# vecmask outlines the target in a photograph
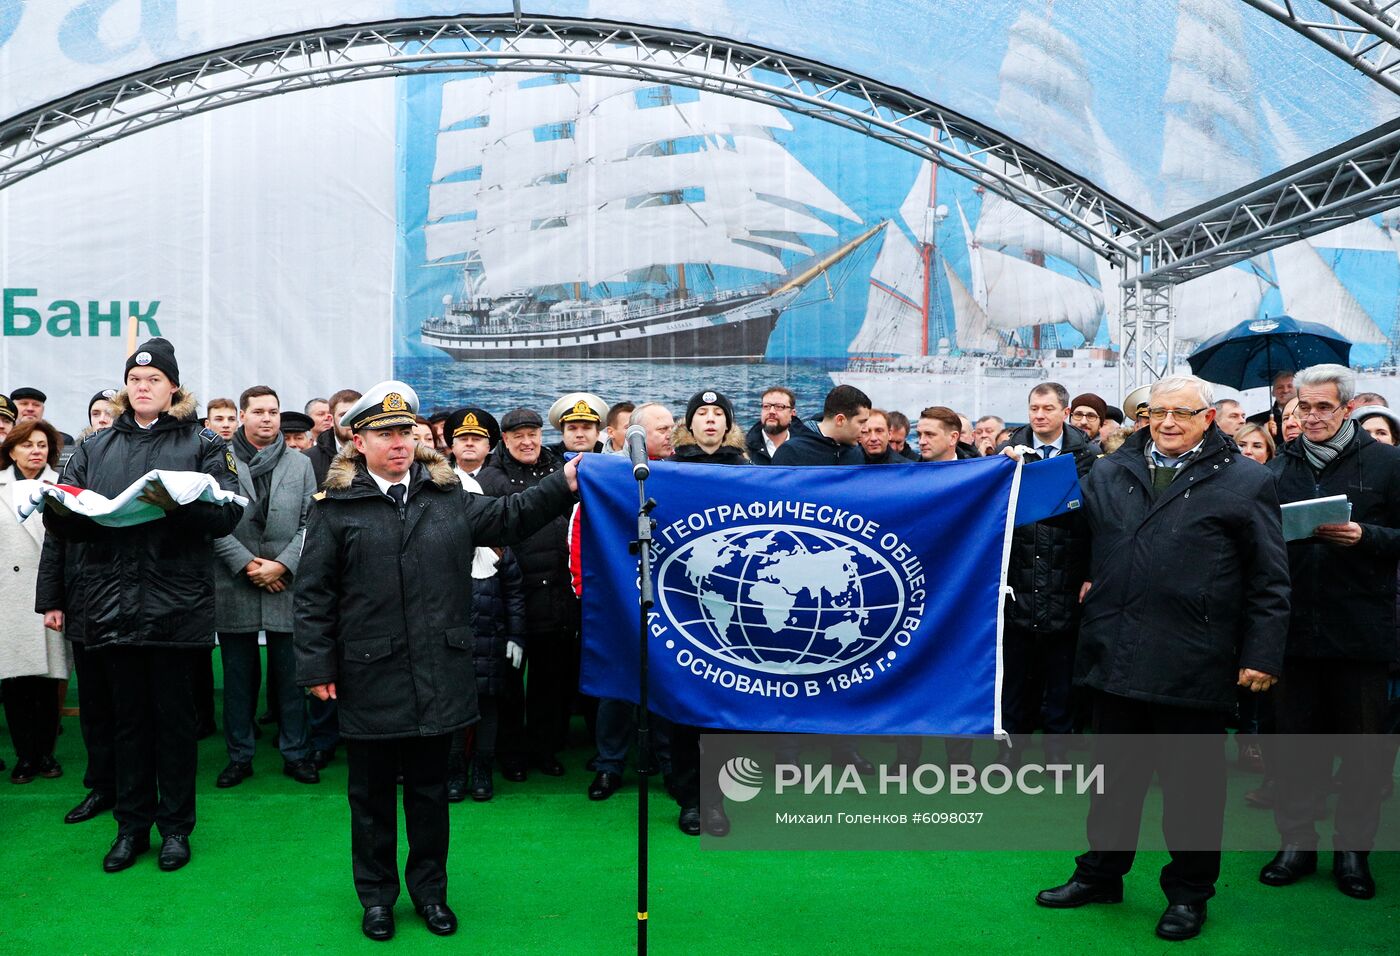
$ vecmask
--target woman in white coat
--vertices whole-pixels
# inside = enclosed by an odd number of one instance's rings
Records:
[[[69,675],[69,651],[60,631],[44,628],[44,618],[34,611],[35,589],[44,532],[41,516],[36,512],[21,524],[16,509],[20,503],[17,482],[28,479],[56,482],[61,440],[55,428],[46,421],[26,421],[17,424],[0,445],[0,497],[7,513],[0,515],[0,678],[3,682],[4,714],[18,759],[10,774],[12,783],[29,783],[36,775],[53,778],[63,774],[54,754],[59,716],[59,685]]]

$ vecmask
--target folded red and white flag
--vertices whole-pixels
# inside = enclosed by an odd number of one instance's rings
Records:
[[[186,505],[199,501],[222,505],[233,503],[246,506],[249,499],[222,489],[212,476],[198,472],[152,470],[132,483],[117,496],[109,498],[96,492],[67,485],[55,485],[36,480],[25,480],[14,483],[15,516],[21,523],[37,511],[41,511],[50,498],[73,514],[88,518],[103,526],[117,528],[141,524],[164,517],[166,512],[158,506],[138,499],[151,485],[160,486],[177,505]]]

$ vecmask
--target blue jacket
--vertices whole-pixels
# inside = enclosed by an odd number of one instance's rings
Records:
[[[858,445],[843,445],[823,435],[814,424],[804,423],[804,427],[791,427],[789,438],[778,449],[772,458],[772,464],[781,466],[796,465],[859,465],[865,463],[863,448]]]

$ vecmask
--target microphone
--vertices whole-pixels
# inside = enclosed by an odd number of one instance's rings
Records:
[[[633,467],[634,478],[639,481],[645,480],[649,475],[650,469],[646,446],[646,431],[644,427],[638,424],[628,426],[625,435],[626,448]]]

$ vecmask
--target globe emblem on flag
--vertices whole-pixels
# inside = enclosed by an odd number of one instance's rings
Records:
[[[657,576],[660,601],[666,616],[692,644],[721,662],[768,674],[792,675],[819,674],[852,664],[880,649],[896,630],[905,605],[906,587],[894,564],[866,543],[840,533],[793,525],[762,525],[723,529],[685,542],[661,562]]]

